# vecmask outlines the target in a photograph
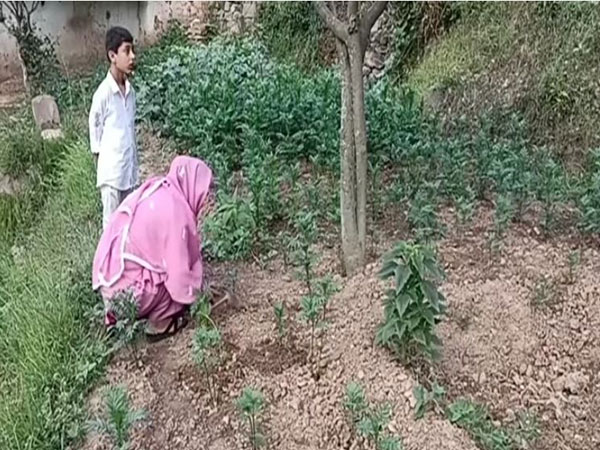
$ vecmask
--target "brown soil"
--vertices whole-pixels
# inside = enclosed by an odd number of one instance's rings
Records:
[[[275,261],[263,269],[252,263],[238,264],[237,294],[243,308],[221,312],[215,317],[227,343],[224,360],[216,375],[220,393],[219,406],[212,407],[202,373],[194,366],[190,354],[193,326],[163,343],[144,346],[138,363],[124,352],[109,367],[105,384],[125,383],[136,407],[147,408],[150,418],[134,431],[133,449],[220,449],[247,448],[246,430],[237,413],[234,400],[247,385],[262,390],[268,402],[263,425],[270,449],[358,449],[340,405],[346,384],[353,379],[362,382],[371,401],[389,401],[394,407],[394,417],[389,430],[402,436],[406,449],[476,449],[469,435],[432,411],[419,421],[413,419],[414,400],[412,390],[418,373],[402,367],[387,351],[374,345],[374,334],[381,319],[384,284],[375,277],[380,261],[369,264],[364,273],[349,279],[336,279],[344,287],[332,300],[318,378],[313,377],[307,360],[309,339],[306,327],[299,320],[297,309],[304,287]],[[442,359],[427,376],[435,376],[447,389],[451,400],[464,395],[488,405],[498,425],[513,423],[518,412],[528,408],[539,418],[542,437],[532,446],[537,449],[591,449],[600,446],[600,303],[598,299],[600,259],[596,248],[586,248],[573,280],[569,279],[567,258],[574,245],[570,240],[557,238],[544,242],[523,226],[514,228],[507,235],[501,250],[490,250],[488,232],[492,227],[492,213],[482,209],[469,229],[451,225],[449,234],[440,244],[439,251],[448,276],[442,288],[449,301],[449,316],[439,329],[445,347]],[[271,304],[283,300],[290,312],[291,339],[283,344],[278,341]],[[324,274],[337,266],[334,251],[323,249],[319,272]],[[83,448],[87,450],[107,448],[104,441],[90,438]],[[393,244],[388,235],[374,251],[379,255]],[[99,392],[91,396],[90,412],[98,411]]]

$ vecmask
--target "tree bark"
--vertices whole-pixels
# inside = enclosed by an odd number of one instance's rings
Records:
[[[351,275],[360,265],[360,248],[358,244],[357,212],[356,183],[356,154],[354,138],[354,113],[352,89],[353,85],[351,75],[349,54],[344,42],[338,41],[337,45],[343,77],[342,84],[340,146],[341,170],[340,200],[342,255],[344,272]]]

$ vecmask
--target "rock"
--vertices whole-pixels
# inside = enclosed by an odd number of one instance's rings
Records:
[[[561,376],[551,382],[552,386],[555,392],[560,392],[564,389],[565,385],[565,376]]]
[[[41,95],[32,99],[32,108],[35,121],[40,130],[56,129],[60,129],[60,117],[58,107],[53,97],[48,95]]]
[[[589,380],[587,376],[580,372],[574,372],[567,375],[565,380],[563,389],[567,391],[572,394],[577,394],[581,392],[585,387]]]
[[[574,318],[569,321],[570,328],[573,330],[579,330],[581,325],[579,320],[575,318]]]
[[[380,70],[384,68],[384,62],[382,58],[378,53],[374,52],[368,52],[365,57],[365,65],[370,68],[374,68]]]

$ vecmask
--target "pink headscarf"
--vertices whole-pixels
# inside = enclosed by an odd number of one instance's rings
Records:
[[[167,177],[150,179],[128,196],[113,215],[100,240],[93,262],[93,290],[101,289],[104,298],[112,298],[116,293],[130,288],[133,282],[143,286],[144,291],[157,292],[157,284],[163,282],[172,299],[181,304],[192,304],[195,300],[195,292],[201,288],[203,272],[200,251],[200,239],[197,232],[198,217],[207,199],[212,180],[212,173],[209,167],[199,159],[179,155],[173,160]],[[133,262],[150,273],[150,277],[141,275],[141,271],[127,271]],[[126,275],[138,272],[143,279],[131,280]]]

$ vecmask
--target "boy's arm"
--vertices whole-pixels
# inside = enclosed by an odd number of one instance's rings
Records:
[[[89,120],[90,148],[92,153],[97,160],[100,152],[100,146],[104,123],[104,112],[103,103],[97,92],[93,97],[91,108],[90,107]]]

